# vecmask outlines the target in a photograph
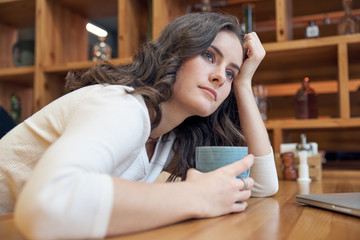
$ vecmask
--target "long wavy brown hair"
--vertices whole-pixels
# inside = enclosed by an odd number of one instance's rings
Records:
[[[173,94],[173,87],[176,80],[177,71],[185,60],[203,53],[211,44],[219,31],[228,31],[234,33],[243,45],[244,34],[236,17],[220,13],[206,13],[192,13],[181,16],[170,23],[162,32],[157,40],[144,43],[133,57],[132,63],[125,65],[115,66],[107,62],[100,63],[83,73],[69,72],[66,78],[65,88],[67,92],[86,86],[96,84],[115,84],[129,86],[135,89],[128,94],[138,94],[142,95],[153,118],[151,123],[153,128],[159,124],[162,115],[160,104],[170,99]],[[246,145],[246,141],[241,131],[236,102],[233,89],[227,98],[214,113],[207,117],[191,116],[172,131],[176,137],[173,147],[174,156],[166,169],[171,175],[168,180],[171,181],[178,177],[185,179],[187,170],[195,166],[195,147],[210,145],[219,146],[224,145],[229,146]],[[168,141],[169,132],[162,137],[162,141]]]

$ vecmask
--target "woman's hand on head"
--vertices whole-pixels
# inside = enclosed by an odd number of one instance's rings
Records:
[[[236,178],[236,176],[250,168],[254,161],[254,155],[249,155],[241,160],[208,173],[202,173],[195,169],[188,169],[186,182],[190,183],[195,189],[195,194],[198,194],[198,205],[201,209],[199,218],[210,217],[214,217],[235,212],[240,212],[245,210],[247,206],[246,200],[251,196],[251,189],[254,184],[253,178],[247,178],[248,186],[245,191],[244,181],[240,179]],[[240,203],[235,203],[238,201],[243,201]]]
[[[245,37],[245,41],[243,45],[243,50],[246,57],[242,65],[239,73],[237,77],[234,82],[234,84],[250,84],[249,86],[251,86],[251,82],[253,76],[256,70],[266,54],[265,50],[260,40],[255,32],[251,32],[253,33],[246,34]]]

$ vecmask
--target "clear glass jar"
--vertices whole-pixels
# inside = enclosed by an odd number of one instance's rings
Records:
[[[106,38],[104,37],[100,37],[99,36],[98,41],[93,47],[93,61],[106,60],[110,59],[112,54],[112,50],[110,46],[105,42]]]

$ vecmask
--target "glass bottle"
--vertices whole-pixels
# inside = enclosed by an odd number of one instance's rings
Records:
[[[295,117],[298,119],[302,119],[317,118],[318,114],[317,109],[317,97],[315,92],[310,86],[309,78],[305,77],[302,83],[302,87],[297,91],[295,98]]]
[[[93,48],[93,61],[106,60],[111,58],[112,50],[110,46],[105,42],[106,38],[104,37],[99,37],[98,40],[97,44],[96,42]]]
[[[353,16],[352,15],[352,0],[343,0],[343,4],[345,13],[345,16],[339,21],[338,26],[338,34],[342,35],[358,33],[359,31],[359,23],[357,19]]]
[[[319,27],[316,25],[314,20],[313,20],[309,22],[309,26],[306,29],[306,38],[311,38],[320,37]]]
[[[19,98],[16,94],[12,94],[10,97],[10,115],[13,120],[16,124],[19,124],[21,121],[21,103]]]
[[[253,4],[249,3],[244,3],[242,9],[243,14],[242,29],[243,29],[245,33],[251,33],[253,30]]]
[[[257,104],[260,114],[263,120],[266,121],[267,119],[267,106],[268,98],[267,100],[268,94],[268,90],[265,86],[258,84],[260,85],[257,85],[253,86],[253,92],[256,104]]]
[[[202,11],[205,12],[209,12],[211,11],[211,7],[210,0],[202,0]]]

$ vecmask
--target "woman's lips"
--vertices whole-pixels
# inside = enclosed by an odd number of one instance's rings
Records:
[[[217,97],[217,95],[216,91],[211,88],[203,87],[198,87],[201,89],[209,95],[216,101]]]

